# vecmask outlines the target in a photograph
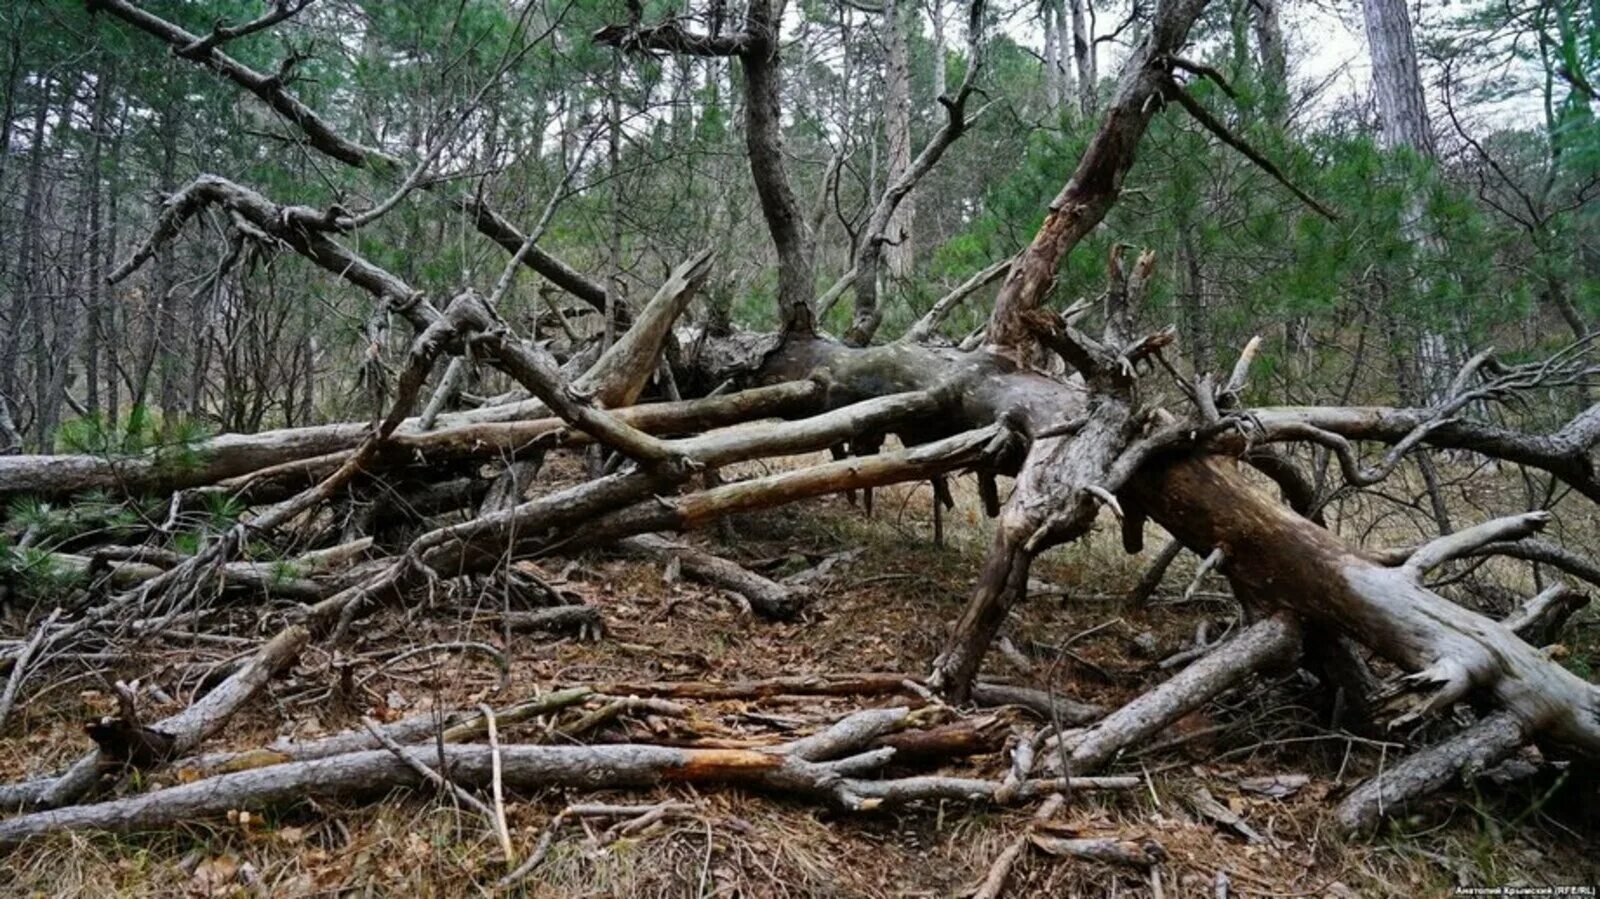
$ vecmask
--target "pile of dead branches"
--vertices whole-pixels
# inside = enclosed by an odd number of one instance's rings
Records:
[[[625,49],[736,55],[750,76],[751,163],[784,270],[780,334],[717,333],[681,321],[714,266],[709,252],[682,263],[609,343],[576,338],[557,355],[513,332],[496,309],[524,265],[602,307],[606,294],[536,249],[543,221],[523,235],[479,201],[446,195],[447,204],[512,255],[496,284],[432,298],[353,250],[349,235],[374,214],[288,205],[220,176],[205,175],[166,198],[156,228],[112,277],[128,278],[203,212],[217,214],[251,253],[296,253],[372,296],[414,333],[381,420],[213,438],[181,465],[161,455],[0,458],[0,495],[61,502],[94,490],[167,510],[140,525],[59,546],[26,531],[15,538],[51,566],[83,573],[78,586],[23,608],[17,638],[0,648],[0,721],[64,660],[128,660],[142,646],[222,640],[231,655],[193,678],[192,705],[159,723],[139,721],[137,689],[127,689],[121,714],[89,728],[97,747],[60,775],[0,790],[19,815],[0,824],[0,842],[61,828],[143,826],[255,804],[408,785],[626,787],[682,780],[733,783],[805,795],[848,810],[931,798],[1018,799],[1062,789],[1258,672],[1300,666],[1392,733],[1420,721],[1459,727],[1345,799],[1341,819],[1356,828],[1532,742],[1588,765],[1600,756],[1600,691],[1540,650],[1581,600],[1567,585],[1553,585],[1503,622],[1445,597],[1428,579],[1461,560],[1499,553],[1600,584],[1594,564],[1533,536],[1553,518],[1548,508],[1528,509],[1415,546],[1377,553],[1352,546],[1320,522],[1333,491],[1319,490],[1289,448],[1313,446],[1336,464],[1349,490],[1378,484],[1413,453],[1450,449],[1514,465],[1578,493],[1567,507],[1600,499],[1594,464],[1600,405],[1589,406],[1549,433],[1522,432],[1491,417],[1533,397],[1586,396],[1599,369],[1589,340],[1543,362],[1509,365],[1485,353],[1465,363],[1444,395],[1426,407],[1246,407],[1253,343],[1226,378],[1188,371],[1168,330],[1135,328],[1155,268],[1152,254],[1111,253],[1104,295],[1057,312],[1044,308],[1062,260],[1115,203],[1141,136],[1174,86],[1174,63],[1204,0],[1158,3],[1092,142],[1028,249],[1008,265],[985,332],[957,348],[937,339],[939,318],[975,288],[941,303],[908,339],[872,347],[869,308],[848,344],[815,332],[807,251],[773,138],[776,52],[767,3],[751,3],[746,33],[703,42],[679,29],[621,25],[600,37]],[[243,771],[193,755],[307,645],[338,646],[377,607],[415,602],[465,580],[490,579],[507,595],[506,621],[521,626],[597,630],[596,615],[511,563],[615,547],[656,557],[739,596],[763,616],[793,616],[806,594],[662,535],[815,497],[928,480],[945,500],[949,477],[975,477],[995,534],[970,604],[920,688],[954,705],[984,697],[978,669],[1009,610],[1026,597],[1032,560],[1087,533],[1103,511],[1119,520],[1127,551],[1139,552],[1150,522],[1230,580],[1241,623],[1162,685],[1111,712],[1057,725],[1046,757],[1057,758],[1057,780],[1035,781],[1020,762],[1013,782],[865,776],[898,758],[888,733],[913,715],[906,709],[872,710],[781,748],[496,744],[491,711],[337,738],[337,749],[282,748]],[[308,149],[397,182],[391,206],[427,180],[338,134],[282,84],[224,54],[225,38],[196,36],[124,0],[92,4],[256,96],[301,130]],[[221,498],[244,512],[190,555],[158,548],[187,514]],[[197,780],[152,793],[93,803],[123,771],[193,764]],[[721,476],[730,465],[829,450],[834,459],[743,479]],[[568,451],[583,459],[587,477],[559,487],[540,482],[544,459]],[[592,715],[667,708],[597,686],[570,701],[607,697]],[[476,367],[516,385],[502,397],[466,397],[460,386]],[[1241,469],[1256,468],[1283,487],[1284,500],[1265,494]],[[548,717],[558,709],[544,701],[497,717]],[[246,627],[230,597],[257,602]]]

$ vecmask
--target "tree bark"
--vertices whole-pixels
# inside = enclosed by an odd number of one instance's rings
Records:
[[[911,0],[885,0],[883,18],[887,39],[885,66],[885,133],[887,148],[887,184],[894,184],[905,176],[912,163],[911,79],[909,53],[909,33],[915,20],[915,11]],[[899,282],[909,280],[914,274],[915,210],[915,195],[908,192],[896,207],[887,228],[889,242],[886,248],[886,273],[891,280]]]
[[[746,79],[745,125],[746,147],[762,211],[778,257],[780,323],[784,333],[808,335],[815,332],[815,312],[812,305],[814,286],[814,248],[806,219],[789,182],[783,151],[781,108],[781,67],[779,57],[782,0],[752,0],[747,11],[747,29],[754,42],[753,48],[739,56]]]
[[[1153,18],[1151,29],[1124,67],[1113,101],[1070,179],[1051,204],[1046,219],[1027,249],[1018,257],[996,299],[987,337],[991,345],[1012,350],[1021,359],[1029,358],[1035,339],[1025,319],[1026,313],[1039,306],[1053,286],[1059,266],[1067,254],[1102,221],[1121,192],[1122,182],[1133,162],[1135,149],[1160,104],[1157,99],[1168,78],[1170,59],[1185,43],[1189,30],[1205,5],[1205,0],[1169,0]]]
[[[1098,101],[1098,82],[1096,52],[1090,28],[1088,5],[1093,0],[1065,0],[1069,4],[1074,58],[1076,69],[1079,108],[1080,114],[1086,118],[1093,117]]]

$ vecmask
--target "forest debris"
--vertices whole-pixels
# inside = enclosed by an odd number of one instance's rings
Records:
[[[812,566],[783,578],[784,583],[793,586],[810,586],[824,581],[833,574],[834,569],[853,562],[862,555],[863,549],[851,549],[829,554]]]
[[[1235,782],[1240,790],[1279,799],[1286,798],[1297,793],[1310,782],[1310,776],[1303,774],[1290,773],[1247,777],[1241,778]]]
[[[1034,830],[1041,822],[1047,820],[1059,811],[1065,803],[1065,797],[1058,792],[1048,797],[1035,813],[1022,834],[1018,837],[995,859],[982,882],[971,894],[971,899],[996,899],[1000,896],[1011,869],[1028,845]]]
[[[1190,796],[1192,806],[1196,812],[1219,827],[1232,832],[1242,837],[1252,844],[1265,842],[1266,838],[1247,823],[1242,816],[1217,799],[1204,787],[1199,787]]]
[[[1032,845],[1050,855],[1062,856],[1138,868],[1149,868],[1165,861],[1168,856],[1163,847],[1151,838],[1141,840],[1111,837],[1081,837],[1063,838],[1035,832],[1028,837]]]
[[[582,639],[600,639],[604,632],[603,622],[598,608],[591,605],[563,605],[525,611],[508,611],[497,613],[496,617],[514,631],[574,631]]]
[[[525,791],[554,787],[619,789],[677,783],[746,785],[798,794],[845,810],[863,811],[928,800],[993,801],[1000,783],[968,778],[932,776],[877,780],[850,777],[867,764],[882,764],[893,750],[873,750],[833,762],[810,762],[793,754],[751,750],[683,749],[647,744],[598,744],[574,746],[500,745],[499,754],[506,788]],[[80,829],[123,830],[169,826],[178,821],[221,815],[231,809],[257,808],[312,799],[352,797],[419,783],[412,761],[448,769],[457,784],[481,787],[491,783],[495,752],[487,745],[403,746],[403,760],[389,749],[361,751],[304,762],[291,762],[215,776],[132,797],[31,813],[0,821],[0,846],[48,833]],[[1017,795],[1020,800],[1058,790],[1131,790],[1140,784],[1136,777],[1086,777],[1027,781]],[[842,740],[832,746],[840,753],[857,749]]]
[[[972,701],[984,706],[1015,706],[1026,709],[1046,720],[1052,721],[1058,719],[1067,724],[1082,724],[1099,719],[1106,713],[1102,706],[1085,703],[1050,691],[993,682],[981,681],[972,686],[970,693]]]
[[[1005,742],[1009,729],[1006,721],[998,716],[990,715],[963,719],[925,729],[911,729],[886,734],[878,738],[873,745],[890,747],[895,750],[894,761],[899,764],[936,759],[949,759],[998,752]]]
[[[1526,725],[1512,713],[1501,711],[1489,715],[1441,742],[1421,750],[1375,775],[1349,794],[1339,805],[1337,815],[1340,826],[1348,831],[1357,832],[1374,827],[1385,817],[1455,780],[1472,778],[1514,752],[1527,740]]]
[[[766,699],[782,696],[844,696],[893,695],[907,692],[903,683],[912,676],[896,673],[830,674],[826,675],[793,675],[750,681],[720,683],[700,681],[664,682],[615,682],[594,685],[596,692],[617,695],[647,695],[685,699],[714,700],[747,700]]]
[[[187,755],[206,738],[220,729],[239,708],[251,701],[270,679],[291,665],[310,638],[309,631],[299,626],[292,626],[280,632],[226,680],[184,710],[151,726],[154,731],[171,739],[155,762]],[[40,794],[17,798],[48,807],[59,807],[75,801],[92,790],[108,757],[99,747],[82,758],[57,779],[38,781]]]
[[[742,597],[757,614],[769,619],[786,620],[797,614],[808,597],[807,592],[792,585],[775,582],[730,560],[655,534],[643,534],[620,541],[619,545],[626,550],[668,559],[668,573],[673,575],[678,568],[693,577]]]
[[[312,740],[280,740],[265,748],[204,754],[180,761],[177,766],[179,779],[186,782],[220,774],[294,761],[306,761],[380,747],[383,743],[362,728]],[[401,745],[415,744],[441,736],[446,743],[464,742],[486,735],[487,720],[478,710],[459,710],[450,712],[430,711],[380,726],[380,732]],[[580,686],[558,690],[500,709],[497,714],[498,725],[505,726],[557,712],[588,699],[595,694],[590,687]]]

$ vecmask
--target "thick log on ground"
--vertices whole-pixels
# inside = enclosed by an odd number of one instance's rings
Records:
[[[1517,750],[1528,738],[1525,724],[1516,715],[1498,711],[1436,745],[1424,749],[1392,766],[1380,771],[1350,794],[1339,806],[1336,816],[1340,826],[1349,831],[1367,830],[1375,826],[1385,817],[1405,811],[1408,803],[1434,792],[1457,780],[1469,780]]]
[[[1449,601],[1421,585],[1419,569],[1382,565],[1254,489],[1229,462],[1218,459],[1169,459],[1147,466],[1141,477],[1130,482],[1128,493],[1155,520],[1191,547],[1220,547],[1225,557],[1221,567],[1242,599],[1263,608],[1282,608],[1353,638],[1410,673],[1401,683],[1400,707],[1411,716],[1441,709],[1477,690],[1517,717],[1528,730],[1563,742],[1591,757],[1600,757],[1600,690],[1543,655],[1501,623]]]
[[[113,456],[96,455],[0,456],[0,499],[17,496],[56,497],[93,490],[135,493],[163,493],[215,484],[226,495],[245,491],[255,502],[276,499],[314,484],[344,462],[351,451],[372,433],[371,423],[353,422],[243,434],[222,434],[189,447],[181,463],[159,455]],[[439,416],[433,429],[422,428],[420,417],[407,418],[395,429],[370,465],[375,468],[423,463],[431,465],[467,459],[515,457],[519,451],[561,445],[582,445],[591,439],[556,418],[536,399]],[[813,412],[824,392],[822,386],[804,380],[719,397],[622,407],[614,413],[620,420],[647,433],[663,435],[692,432],[768,417],[793,417]]]
[[[1287,662],[1299,651],[1301,631],[1291,616],[1281,615],[1262,620],[1241,632],[1158,687],[1140,696],[1088,729],[1072,746],[1070,761],[1072,772],[1093,771],[1107,763],[1122,749],[1153,736],[1220,693],[1236,685],[1265,666]]]

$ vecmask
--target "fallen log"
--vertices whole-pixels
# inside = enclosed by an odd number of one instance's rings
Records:
[[[684,749],[638,744],[606,744],[587,746],[501,745],[497,753],[482,744],[404,748],[405,757],[438,770],[448,770],[454,783],[468,787],[488,786],[498,756],[503,782],[510,789],[528,791],[560,787],[582,789],[644,788],[677,784],[744,786],[795,794],[841,808],[861,811],[918,801],[938,800],[981,801],[992,799],[999,785],[988,781],[945,777],[913,777],[878,781],[840,776],[835,769],[851,759],[832,764],[811,762],[793,755],[748,750]],[[129,798],[31,813],[0,821],[0,845],[13,845],[44,834],[83,829],[123,831],[161,827],[219,816],[233,809],[256,809],[314,799],[369,797],[424,784],[418,772],[389,749],[376,749],[225,774]],[[1139,777],[1030,781],[1018,796],[1023,799],[1053,790],[1127,790],[1139,787]],[[886,761],[893,750],[874,750],[874,762]]]
[[[1097,770],[1124,748],[1155,735],[1223,691],[1243,681],[1264,666],[1283,663],[1294,656],[1300,645],[1300,629],[1292,617],[1283,615],[1271,617],[1245,629],[1156,688],[1140,696],[1096,723],[1070,744],[1070,769],[1075,772]],[[1043,760],[1047,766],[1052,760],[1047,753]]]
[[[1535,596],[1502,621],[1502,624],[1532,645],[1541,646],[1554,641],[1569,618],[1590,603],[1587,596],[1562,583],[1557,583]]]
[[[1028,838],[1032,845],[1049,855],[1074,857],[1078,859],[1145,869],[1161,863],[1168,857],[1165,850],[1153,840],[1135,840],[1112,837],[1085,837],[1067,838],[1041,834],[1033,834]]]
[[[1080,725],[1097,719],[1105,715],[1105,709],[1098,705],[1086,703],[1043,690],[992,682],[979,681],[973,685],[970,691],[970,698],[977,704],[987,706],[1015,706],[1027,709],[1046,721],[1060,720],[1063,724]]]
[[[301,601],[315,601],[332,592],[330,587],[307,578],[297,576],[293,563],[230,562],[217,567],[218,579],[222,587]],[[117,589],[132,588],[160,575],[169,569],[162,566],[140,561],[119,561],[68,553],[52,553],[47,557],[57,571],[72,572],[88,576],[104,576],[108,586]]]
[[[297,761],[307,761],[380,747],[372,735],[362,728],[314,740],[281,740],[260,749],[219,752],[190,757],[177,763],[175,768],[179,781],[194,780],[220,774]],[[458,710],[444,713],[426,713],[381,726],[384,735],[403,746],[437,739],[450,743],[469,741],[486,733],[487,719],[478,710]],[[506,727],[544,715],[555,713],[583,702],[596,695],[588,686],[578,686],[553,691],[542,696],[497,710],[495,714],[500,727]]]
[[[222,434],[188,447],[181,465],[158,454],[127,456],[102,455],[0,456],[0,500],[23,495],[49,499],[97,489],[118,493],[165,493],[216,485],[195,493],[191,503],[206,493],[241,496],[252,502],[270,501],[306,488],[336,470],[371,432],[371,423],[352,422],[242,434]],[[531,447],[584,444],[591,439],[554,416],[537,399],[439,416],[433,429],[422,428],[420,416],[402,420],[370,464],[375,469],[416,463],[441,464],[458,460],[512,457]],[[810,381],[797,381],[714,397],[624,407],[615,412],[620,420],[649,434],[689,433],[768,417],[792,417],[813,412],[825,389]]]
[[[593,606],[576,604],[550,607],[526,611],[510,611],[497,613],[496,617],[513,631],[575,631],[582,635],[593,634],[597,636],[604,630],[598,608]]]
[[[221,729],[236,711],[254,699],[268,681],[293,663],[310,638],[309,631],[301,627],[291,627],[279,633],[227,679],[182,711],[150,726],[169,741],[167,752],[170,760],[189,754],[207,738]],[[36,782],[38,792],[9,790],[3,792],[4,805],[31,803],[48,807],[59,807],[75,802],[92,791],[105,769],[116,763],[98,746],[89,752],[58,778]]]

